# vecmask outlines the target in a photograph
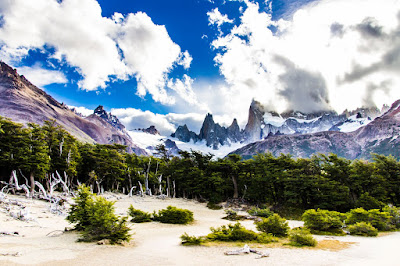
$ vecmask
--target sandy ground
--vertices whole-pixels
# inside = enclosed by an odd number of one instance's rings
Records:
[[[354,242],[348,248],[338,251],[334,251],[311,248],[257,248],[261,251],[269,251],[270,257],[260,259],[254,254],[235,256],[225,256],[224,252],[237,248],[227,246],[207,247],[189,247],[181,246],[179,236],[186,232],[190,235],[205,235],[210,232],[209,228],[229,223],[221,218],[225,215],[223,210],[209,210],[204,204],[182,199],[168,199],[164,200],[147,197],[143,198],[118,195],[119,199],[116,203],[116,212],[120,215],[125,215],[130,204],[139,209],[150,212],[164,208],[170,205],[188,209],[194,212],[195,222],[190,225],[172,225],[156,223],[131,224],[133,239],[128,246],[106,246],[93,243],[76,243],[79,235],[73,232],[60,233],[64,228],[70,226],[63,215],[52,214],[49,210],[49,204],[43,201],[33,200],[8,195],[8,199],[17,199],[23,203],[29,211],[32,221],[26,222],[13,219],[0,207],[0,232],[18,232],[21,236],[0,236],[0,265],[18,265],[23,264],[46,265],[194,265],[341,265],[400,265],[400,261],[397,254],[400,243],[400,232],[391,233],[375,238],[355,237],[351,236],[339,237],[315,236],[319,240],[332,240],[336,239],[342,242]],[[243,225],[250,229],[254,229],[253,221],[243,221]],[[298,221],[290,221],[290,226],[298,226],[302,223]],[[116,200],[115,196],[108,195],[109,200]],[[48,236],[50,232],[54,234],[61,233],[57,236]],[[17,252],[19,256],[9,256]]]

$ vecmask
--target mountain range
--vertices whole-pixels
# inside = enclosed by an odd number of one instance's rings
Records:
[[[205,147],[216,152],[223,151],[225,155],[229,152],[239,154],[246,158],[261,152],[270,152],[277,156],[283,153],[289,153],[296,157],[308,157],[315,153],[327,153],[332,152],[349,159],[362,158],[369,158],[372,152],[400,157],[398,136],[400,129],[400,101],[396,101],[391,107],[385,106],[380,110],[376,108],[362,108],[352,111],[345,111],[339,114],[332,110],[308,113],[290,110],[280,114],[270,110],[254,99],[249,108],[248,121],[242,130],[235,118],[229,127],[222,126],[214,121],[212,114],[207,114],[198,134],[190,130],[187,125],[179,126],[170,137],[162,136],[154,126],[145,129],[127,130],[117,117],[107,112],[100,104],[91,115],[84,117],[49,95],[28,81],[25,77],[18,74],[17,70],[0,61],[0,115],[11,119],[16,122],[25,123],[32,122],[40,124],[47,120],[54,120],[79,140],[90,143],[111,144],[115,143],[126,145],[128,151],[141,155],[151,155],[158,144],[164,144],[176,155],[180,149],[198,149],[204,151]]]

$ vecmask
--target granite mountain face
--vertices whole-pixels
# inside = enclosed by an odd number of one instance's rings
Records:
[[[350,132],[327,131],[304,134],[280,135],[272,135],[263,140],[249,144],[231,153],[239,154],[246,158],[251,157],[258,153],[270,152],[277,157],[282,153],[286,154],[289,153],[295,157],[309,157],[313,154],[318,153],[334,153],[340,156],[350,159],[362,158],[367,159],[371,158],[371,153],[377,153],[385,155],[392,155],[397,158],[400,158],[400,100],[397,100],[386,113],[354,131]]]
[[[82,117],[71,110],[64,104],[57,101],[52,97],[28,81],[25,77],[18,74],[16,70],[4,63],[0,61],[0,115],[9,118],[14,121],[25,124],[31,122],[42,125],[45,120],[56,120],[56,123],[64,127],[70,133],[78,139],[82,141],[91,143],[110,144],[116,143],[128,146],[128,152],[132,152],[145,155],[146,151],[138,147],[127,133],[124,127],[115,116],[108,114],[101,105],[95,110],[93,114],[87,117]]]
[[[380,110],[376,108],[362,108],[352,111],[346,111],[339,115],[334,111],[324,111],[306,114],[296,111],[289,111],[280,114],[273,111],[269,111],[260,103],[253,100],[249,108],[247,125],[241,131],[236,118],[228,128],[226,128],[215,123],[211,114],[207,114],[205,118],[201,129],[198,135],[188,129],[186,125],[180,126],[172,136],[184,142],[195,142],[204,141],[207,146],[218,150],[221,146],[239,142],[245,144],[259,141],[274,135],[285,135],[313,133],[327,131],[335,131],[344,132],[353,131],[371,122],[376,116],[380,115]]]

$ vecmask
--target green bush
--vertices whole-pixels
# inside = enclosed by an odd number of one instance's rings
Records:
[[[390,224],[395,228],[400,228],[400,212],[399,208],[395,207],[396,206],[388,205],[390,206],[385,206],[383,209],[383,211],[389,213],[392,218],[390,220]]]
[[[334,234],[343,234],[342,228],[343,224],[342,220],[345,220],[345,215],[335,211],[331,211],[318,209],[318,210],[311,209],[306,211],[305,211],[302,217],[305,226],[310,229],[315,233],[320,232],[330,232]]]
[[[298,228],[290,230],[289,235],[289,240],[290,240],[289,244],[295,246],[316,246],[318,242],[315,239],[311,234],[310,231],[304,228]]]
[[[267,218],[273,215],[274,213],[268,208],[262,209],[255,207],[248,211],[249,214],[255,216]]]
[[[194,220],[192,211],[185,209],[180,209],[176,207],[170,206],[168,206],[167,209],[163,209],[158,212],[158,215],[154,212],[153,216],[155,221],[158,221],[162,223],[179,224],[187,224],[193,221]]]
[[[111,244],[119,243],[123,241],[129,241],[131,237],[129,233],[130,229],[126,224],[127,222],[127,217],[120,218],[114,214],[114,202],[111,202],[101,197],[96,196],[90,192],[88,187],[84,186],[80,186],[78,189],[78,195],[75,199],[75,204],[72,206],[66,219],[71,223],[75,223],[75,229],[82,231],[82,236],[81,241],[94,241],[106,239],[110,240]]]
[[[381,209],[384,205],[382,202],[369,195],[369,194],[367,191],[366,193],[362,194],[357,201],[356,204],[357,207],[361,207],[366,210],[375,209]]]
[[[368,211],[367,211],[362,208],[358,208],[356,209],[352,209],[348,214],[347,218],[346,223],[350,225],[355,224],[361,222],[370,223],[372,226],[381,231],[386,231],[391,230],[395,228],[395,225],[393,225],[393,216],[390,215],[390,212],[382,211],[378,209],[372,209]]]
[[[355,224],[359,222],[368,222],[369,218],[368,217],[368,211],[362,208],[357,208],[349,211],[347,215],[346,224]]]
[[[128,215],[132,217],[131,222],[138,223],[150,222],[152,221],[151,216],[151,214],[134,208],[131,204],[128,210]]]
[[[372,226],[374,227],[380,231],[388,231],[394,229],[394,227],[391,223],[393,217],[387,212],[381,212],[380,210],[376,209],[372,209],[368,211],[368,219]]]
[[[378,234],[378,230],[369,223],[363,222],[359,222],[355,224],[348,226],[348,229],[351,235],[370,236],[377,236]]]
[[[200,245],[204,242],[204,238],[202,237],[189,236],[186,232],[184,234],[180,236],[181,240],[181,244],[184,245]]]
[[[227,226],[224,225],[218,228],[210,228],[211,232],[211,233],[207,235],[207,239],[211,241],[253,241],[258,239],[258,235],[255,231],[249,230],[243,227],[240,223],[233,224],[235,225],[230,224]]]
[[[258,230],[265,233],[269,233],[273,235],[274,236],[283,237],[287,235],[289,228],[288,222],[283,218],[281,218],[278,214],[274,214],[270,217],[262,220],[263,221],[257,222],[255,223]]]
[[[274,242],[278,242],[280,240],[276,237],[275,237],[271,234],[263,233],[259,233],[261,234],[258,234],[257,238],[257,242],[259,243],[266,244]]]
[[[89,211],[90,206],[93,204],[93,193],[91,193],[89,187],[82,185],[78,189],[76,198],[74,198],[75,204],[72,205],[66,218],[67,221],[71,223],[75,223],[74,228],[79,231],[84,230],[90,223],[90,219],[89,221],[90,216]]]
[[[212,210],[219,210],[223,208],[221,205],[216,204],[212,202],[208,202],[206,206],[208,206],[206,207]]]
[[[226,216],[221,219],[225,219],[231,221],[245,220],[246,218],[245,216],[239,215],[238,215],[236,211],[230,209],[226,210],[225,209]]]

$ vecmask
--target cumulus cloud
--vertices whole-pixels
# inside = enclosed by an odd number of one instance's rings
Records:
[[[243,0],[244,6],[238,25],[214,39],[212,45],[217,54],[214,59],[227,84],[219,87],[218,94],[233,97],[237,99],[230,99],[229,104],[224,105],[227,110],[234,101],[236,109],[232,114],[240,116],[247,112],[248,105],[240,105],[240,101],[250,103],[252,98],[260,101],[270,109],[281,111],[292,109],[308,112],[332,108],[339,112],[345,109],[354,109],[364,104],[380,106],[400,98],[400,80],[398,76],[400,68],[400,44],[398,32],[400,32],[400,2],[393,0],[382,1],[378,4],[373,0],[327,0],[315,1],[299,8],[278,21],[273,21],[270,13],[261,10],[255,1]]]
[[[37,86],[42,87],[50,84],[59,83],[67,83],[68,81],[63,73],[59,71],[51,70],[44,69],[42,66],[37,64],[32,67],[22,67],[18,68],[18,72],[23,75],[31,82]]]
[[[140,128],[147,128],[153,124],[161,134],[168,136],[174,132],[179,125],[187,124],[190,130],[197,132],[199,131],[202,122],[204,118],[204,114],[192,113],[181,114],[171,113],[164,115],[160,114],[156,114],[152,112],[148,111],[143,111],[139,109],[131,108],[117,108],[110,111],[119,118],[121,122],[125,125],[128,130],[132,130]]]
[[[229,23],[229,24],[233,23],[233,20],[228,18],[228,16],[226,15],[222,15],[217,7],[211,11],[207,13],[208,18],[210,26],[211,25],[217,25],[217,27],[221,27],[224,23]]]
[[[7,60],[14,64],[31,50],[37,49],[44,50],[49,47],[54,50],[51,57],[75,67],[82,77],[78,84],[83,90],[95,90],[106,87],[107,82],[115,80],[125,80],[134,76],[138,82],[137,94],[143,97],[149,93],[155,101],[165,104],[173,104],[176,100],[169,95],[166,86],[168,75],[176,65],[182,65],[185,69],[189,68],[192,59],[188,51],[182,52],[179,46],[171,40],[165,26],[154,24],[147,14],[140,12],[124,16],[116,12],[111,18],[103,17],[101,8],[96,0],[66,0],[62,1],[46,0],[27,1],[23,0],[3,1],[0,5],[0,13],[2,20],[0,31],[0,50],[3,60]]]

